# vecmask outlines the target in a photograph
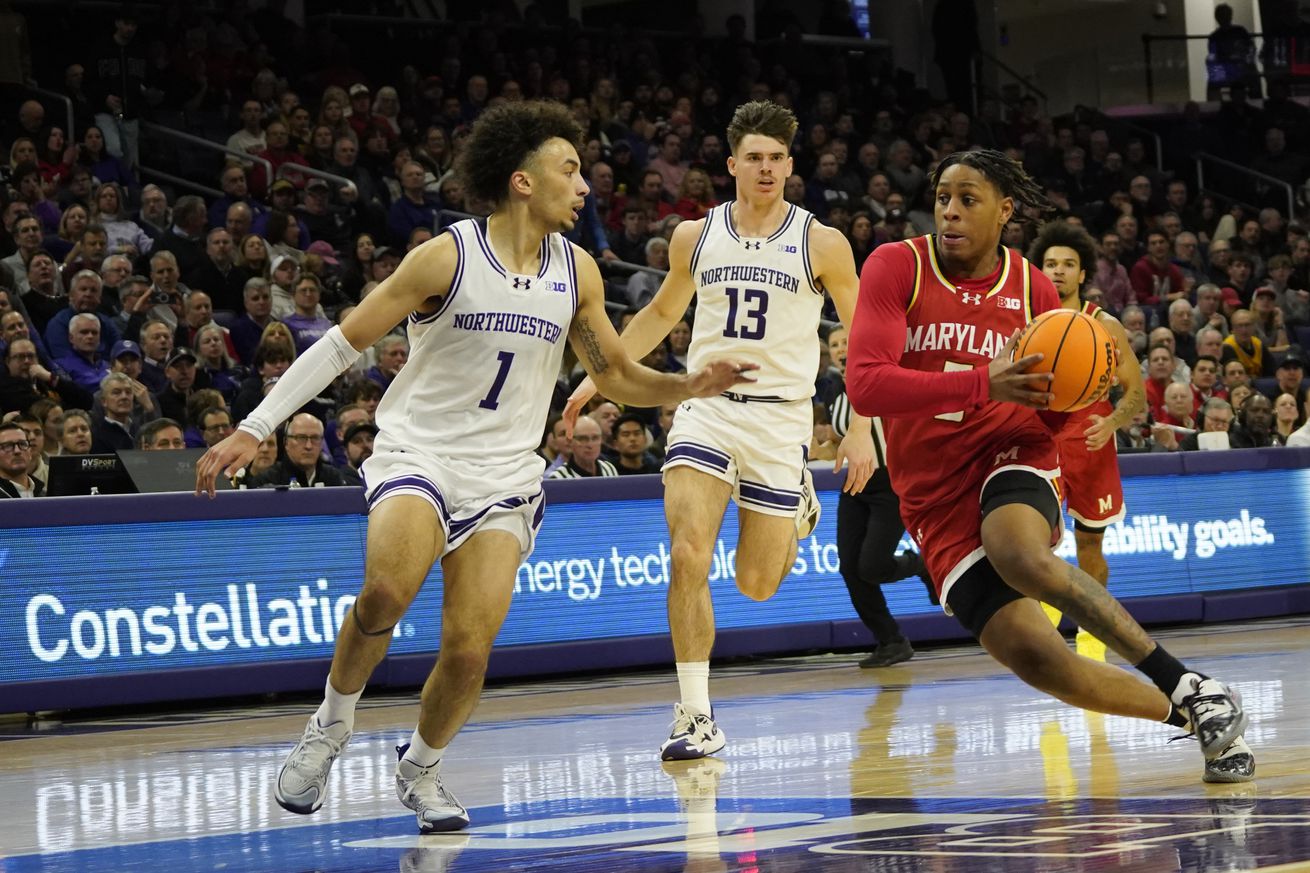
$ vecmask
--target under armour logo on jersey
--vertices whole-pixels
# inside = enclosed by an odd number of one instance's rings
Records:
[[[967,304],[979,305],[982,301],[983,298],[981,293],[972,294],[968,292],[962,292],[961,296],[964,303]]]
[[[517,290],[530,290],[531,284],[531,279],[523,277],[513,277],[513,288]]]
[[[998,302],[999,308],[1010,310],[1022,310],[1022,302],[1020,299],[1011,297],[999,297]]]
[[[751,251],[749,250],[760,251],[762,245],[761,241],[755,240],[744,240],[743,242],[746,250]]]

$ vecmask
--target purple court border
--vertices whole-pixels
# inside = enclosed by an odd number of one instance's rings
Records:
[[[187,494],[111,495],[0,501],[0,527],[10,529],[52,526],[148,523],[281,516],[315,516],[363,513],[365,506],[361,488],[330,488],[220,492],[214,500]],[[330,663],[326,658],[238,665],[5,684],[3,711],[29,712],[306,690],[320,686]],[[593,670],[665,665],[672,661],[672,647],[666,634],[498,648],[492,653],[488,676],[492,678],[526,677]],[[1139,621],[1149,625],[1230,621],[1310,612],[1310,584],[1287,587],[1126,599],[1125,606]],[[859,621],[824,621],[718,631],[714,656],[727,657],[819,651],[870,646],[872,637]],[[1281,448],[1120,456],[1122,474],[1135,477],[1310,467],[1310,449]],[[594,480],[550,480],[544,484],[548,504],[654,499],[663,495],[659,475]],[[421,684],[435,658],[434,652],[386,657],[371,679],[371,686],[411,687]],[[955,619],[935,613],[898,617],[903,631],[914,642],[959,641],[968,637]],[[820,490],[836,489],[838,480],[830,471],[815,471],[815,484]]]

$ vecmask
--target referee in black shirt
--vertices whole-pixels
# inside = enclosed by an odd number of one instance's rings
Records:
[[[841,574],[856,612],[877,640],[877,647],[858,665],[863,668],[884,667],[910,659],[915,652],[890,612],[880,585],[915,576],[924,581],[933,604],[939,603],[920,554],[910,550],[898,556],[896,550],[905,530],[899,511],[899,499],[892,489],[886,466],[882,422],[874,417],[871,427],[876,466],[865,487],[856,494],[840,493],[837,518],[837,543]],[[845,436],[855,415],[842,385],[833,385],[834,394],[825,400],[834,433],[838,441]],[[831,331],[828,342],[833,362],[844,378],[846,357],[844,328],[836,327]]]

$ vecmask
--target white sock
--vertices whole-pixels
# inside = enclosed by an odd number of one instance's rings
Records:
[[[434,748],[424,741],[416,727],[411,736],[409,746],[404,755],[403,759],[419,767],[430,767],[439,762],[446,751],[446,747]]]
[[[708,689],[709,671],[709,661],[698,662],[677,662],[676,666],[680,690],[681,701],[684,707],[695,713],[711,715],[711,706]]]
[[[344,694],[334,690],[329,677],[325,684],[325,694],[324,699],[316,713],[319,724],[324,727],[337,723],[343,724],[346,730],[353,731],[354,716],[355,706],[362,695],[363,689],[352,694]]]

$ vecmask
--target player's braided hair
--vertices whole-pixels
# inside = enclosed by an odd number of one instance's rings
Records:
[[[1003,197],[1010,197],[1016,202],[1012,220],[1024,223],[1032,220],[1022,212],[1024,206],[1032,207],[1044,214],[1056,211],[1056,207],[1046,198],[1042,187],[1030,177],[1019,162],[994,149],[977,149],[968,151],[952,153],[942,160],[933,172],[930,181],[931,188],[936,189],[945,170],[952,166],[959,164],[975,169],[997,188]]]
[[[1071,249],[1078,255],[1080,268],[1086,272],[1089,278],[1096,269],[1096,250],[1094,241],[1084,229],[1060,220],[1045,223],[1037,237],[1028,249],[1027,259],[1040,268],[1046,253],[1051,247],[1065,247]]]
[[[476,121],[457,166],[457,171],[474,197],[496,204],[504,203],[508,196],[508,182],[513,172],[523,168],[533,154],[547,141],[559,137],[578,147],[582,137],[582,130],[566,108],[560,104],[541,101],[528,101],[500,105],[486,110]]]

